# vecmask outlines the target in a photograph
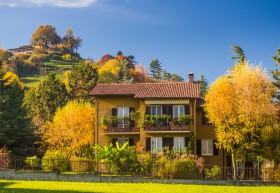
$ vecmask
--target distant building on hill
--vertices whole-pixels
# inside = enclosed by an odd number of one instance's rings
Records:
[[[27,53],[32,53],[34,46],[32,45],[23,45],[25,46],[21,46],[17,48],[8,49],[8,51],[12,53],[13,54],[17,54],[22,53],[26,54]]]

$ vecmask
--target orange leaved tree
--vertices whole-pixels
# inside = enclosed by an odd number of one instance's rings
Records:
[[[217,143],[218,147],[225,149],[232,155],[232,163],[234,171],[234,179],[237,180],[236,165],[237,160],[245,167],[246,158],[250,155],[257,157],[257,148],[260,147],[263,133],[272,128],[274,123],[277,118],[277,110],[271,96],[276,93],[276,89],[272,82],[264,70],[259,66],[250,65],[245,61],[234,64],[236,65],[229,70],[227,74],[217,79],[210,87],[205,97],[205,103],[204,107],[210,122],[216,126],[215,131],[217,139]],[[245,174],[243,171],[241,177]]]
[[[43,135],[44,140],[48,143],[50,148],[56,150],[61,150],[67,154],[70,157],[74,155],[81,155],[82,151],[90,145],[94,145],[94,138],[95,116],[95,111],[91,104],[87,102],[79,101],[70,101],[63,108],[59,108],[54,116],[53,121],[48,123],[48,128]]]

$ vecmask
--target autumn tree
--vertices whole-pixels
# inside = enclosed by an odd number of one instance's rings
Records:
[[[32,44],[37,45],[41,47],[44,46],[47,48],[51,45],[58,44],[61,40],[60,36],[57,34],[56,29],[56,28],[50,25],[44,25],[46,26],[40,25],[38,27],[33,34],[31,40]]]
[[[80,156],[85,149],[89,146],[94,144],[94,137],[95,117],[95,113],[94,109],[89,102],[77,101],[71,101],[66,104],[68,105],[58,109],[54,116],[53,121],[48,123],[48,130],[44,133],[43,138],[49,145],[49,149],[61,150],[66,153],[69,157],[74,156]]]
[[[174,82],[183,82],[184,80],[180,75],[173,73],[171,75],[171,81]]]
[[[119,79],[119,75],[121,68],[118,61],[116,59],[112,59],[105,63],[105,64],[102,68],[98,69],[99,78],[99,82],[102,83],[117,83]]]
[[[231,46],[231,50],[235,55],[236,56],[232,56],[231,59],[236,60],[238,61],[236,62],[243,62],[247,59],[246,58],[244,50],[239,46],[237,45],[233,45]]]
[[[77,49],[81,46],[82,39],[79,37],[75,38],[73,32],[74,31],[70,28],[68,28],[64,37],[63,38],[64,45],[72,52],[70,53],[74,53],[75,50],[77,53]]]
[[[98,73],[97,68],[94,68],[92,64],[89,62],[80,62],[80,63],[74,66],[68,75],[68,82],[70,89],[70,94],[71,98],[77,98],[88,99],[89,97],[89,92],[93,89],[97,82],[98,78]]]
[[[7,71],[3,69],[0,60],[0,147],[6,145],[10,148],[19,147],[25,147],[32,144],[34,137],[33,133],[31,129],[32,127],[30,119],[27,116],[26,109],[22,107],[22,104],[24,95],[23,84],[19,80],[18,76],[11,72]]]
[[[231,154],[235,180],[237,179],[236,170],[236,160],[241,160],[243,168],[245,165],[246,159],[249,155],[256,158],[255,150],[261,146],[261,133],[273,127],[276,119],[277,112],[271,97],[276,91],[275,85],[273,85],[265,71],[259,66],[250,65],[246,62],[236,63],[234,67],[230,69],[227,74],[217,79],[210,87],[205,97],[205,103],[204,107],[210,122],[215,126],[215,131],[218,142],[217,143],[218,147],[225,149]]]
[[[150,70],[151,74],[150,74],[152,78],[157,79],[161,79],[162,77],[161,75],[162,71],[161,64],[158,59],[154,59],[156,60],[152,60],[150,64]]]

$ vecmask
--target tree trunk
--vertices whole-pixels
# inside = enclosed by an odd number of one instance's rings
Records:
[[[230,151],[233,153],[231,153],[232,157],[231,155],[232,159],[232,163],[233,173],[234,177],[233,175],[234,178],[234,181],[237,181],[237,175],[236,166],[235,155],[234,150]]]
[[[246,157],[247,157],[245,154],[244,158],[241,163],[242,163],[242,164],[241,168],[242,166],[241,170],[241,174],[240,178],[243,180],[245,176],[245,171]]]

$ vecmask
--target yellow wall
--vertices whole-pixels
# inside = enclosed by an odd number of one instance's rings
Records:
[[[104,145],[108,145],[112,142],[112,138],[123,138],[121,137],[128,138],[133,138],[133,143],[136,144],[136,142],[140,140],[139,135],[138,136],[132,135],[105,135],[103,132],[104,128],[101,127],[100,122],[103,117],[109,118],[112,114],[112,108],[123,107],[134,107],[136,111],[139,109],[139,100],[126,96],[118,96],[104,97],[100,98],[95,98],[97,99],[96,106],[96,125],[95,140],[97,144],[104,146]]]
[[[199,109],[196,114],[196,123],[197,127],[196,132],[196,140],[207,139],[216,139],[215,134],[215,127],[211,125],[202,125],[202,111]],[[217,165],[221,167],[226,167],[225,162],[226,164],[226,154],[224,151],[224,150],[219,149],[219,155],[211,156],[202,156],[205,160],[205,165]],[[223,158],[224,155],[224,160]]]

